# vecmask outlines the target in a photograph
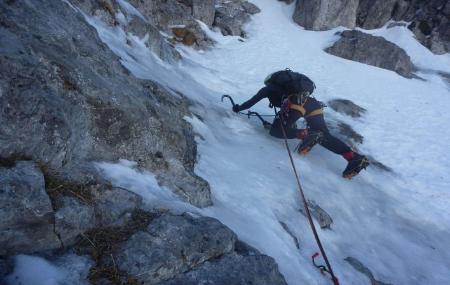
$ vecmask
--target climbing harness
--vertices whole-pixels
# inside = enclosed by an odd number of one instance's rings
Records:
[[[302,188],[299,176],[296,169],[293,159],[292,154],[289,147],[287,139],[286,131],[281,119],[279,120],[284,139],[284,141],[290,160],[293,171],[296,178],[297,185],[302,198],[306,214],[308,219],[314,236],[321,253],[326,264],[326,267],[322,265],[318,266],[315,264],[314,259],[319,255],[313,255],[313,264],[320,269],[322,273],[326,272],[330,274],[334,285],[339,285],[339,282],[332,269],[329,261],[326,254],[319,237],[314,224],[312,218],[309,208],[307,204],[307,201]],[[277,111],[274,107],[275,116],[277,116]]]

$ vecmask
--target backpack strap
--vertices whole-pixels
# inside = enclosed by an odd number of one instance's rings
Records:
[[[318,108],[308,113],[307,114],[307,110],[304,107],[308,100],[308,97],[302,105],[296,104],[292,104],[291,103],[290,108],[298,111],[306,118],[314,116],[323,114],[323,108]]]

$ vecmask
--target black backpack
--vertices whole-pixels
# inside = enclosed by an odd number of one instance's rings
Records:
[[[271,74],[266,78],[264,82],[266,86],[270,84],[274,84],[282,88],[286,93],[286,95],[297,94],[302,94],[309,93],[308,96],[313,93],[316,86],[313,81],[306,76],[297,72],[291,71],[289,68],[284,70],[278,71]]]

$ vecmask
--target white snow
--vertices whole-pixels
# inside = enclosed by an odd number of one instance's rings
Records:
[[[331,230],[318,230],[335,272],[343,284],[369,284],[368,278],[351,267],[344,259],[349,256],[355,257],[372,270],[376,279],[391,284],[450,284],[450,192],[450,156],[448,149],[450,138],[450,93],[447,85],[432,72],[437,70],[449,72],[450,55],[435,56],[419,45],[405,28],[379,29],[370,32],[393,41],[405,49],[419,68],[433,71],[418,74],[428,81],[404,78],[393,72],[332,56],[322,50],[337,39],[335,32],[343,28],[322,32],[305,31],[291,20],[293,6],[271,0],[252,1],[262,9],[246,27],[249,38],[242,42],[236,37],[224,37],[217,33],[212,35],[217,44],[212,50],[200,52],[180,47],[184,60],[174,67],[162,62],[148,50],[142,40],[124,33],[121,29],[108,27],[94,18],[88,18],[103,40],[121,59],[123,65],[139,78],[155,80],[185,94],[195,101],[192,111],[203,118],[186,118],[194,127],[198,135],[199,158],[196,173],[210,182],[214,206],[195,210],[199,213],[217,218],[236,232],[239,238],[274,258],[289,284],[330,284],[330,280],[322,275],[312,266],[310,258],[317,249],[306,218],[298,212],[301,204],[283,142],[268,135],[256,118],[249,119],[232,113],[228,102],[220,103],[220,94],[231,94],[238,104],[246,100],[261,88],[263,80],[268,73],[288,67],[308,75],[318,86],[314,96],[323,102],[336,97],[349,99],[368,110],[364,118],[355,120],[339,114],[333,115],[354,127],[366,139],[359,149],[394,169],[394,173],[387,173],[371,167],[349,182],[340,177],[347,162],[321,147],[315,147],[307,157],[294,156],[306,194],[329,213],[334,221]],[[160,199],[179,208],[181,202],[165,189],[158,188],[152,173],[137,172],[130,163],[122,161],[115,165],[99,164],[113,183],[134,191],[150,201]],[[292,238],[278,222],[285,222],[300,241],[300,251],[296,248]],[[266,114],[273,114],[266,101],[258,104],[251,109]],[[326,113],[334,113],[328,107]]]
[[[50,262],[41,257],[25,255],[19,255],[14,258],[15,266],[14,270],[5,280],[6,284],[11,285],[59,285],[63,284],[68,285],[82,285],[90,283],[86,280],[89,268],[93,263],[85,257],[79,256],[72,254],[68,254],[53,262]]]

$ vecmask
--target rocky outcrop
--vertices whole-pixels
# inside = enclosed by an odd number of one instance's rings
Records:
[[[183,119],[190,114],[187,100],[177,97],[156,83],[138,80],[130,75],[121,65],[118,59],[100,40],[94,29],[87,23],[82,15],[63,1],[52,1],[37,5],[30,1],[18,2],[0,2],[1,39],[0,50],[0,111],[1,131],[0,156],[7,157],[19,154],[45,165],[50,173],[66,172],[64,179],[77,180],[72,175],[92,161],[101,160],[115,161],[121,158],[139,162],[142,167],[154,172],[160,180],[187,201],[201,207],[211,204],[208,184],[193,173],[196,156],[196,147],[192,127]]]
[[[433,0],[429,1],[415,0],[348,0],[330,1],[308,0],[298,0],[293,17],[294,21],[307,29],[314,30],[325,30],[341,26],[349,28],[360,27],[367,29],[373,29],[382,27],[390,20],[410,22],[409,29],[413,31],[416,37],[419,41],[433,52],[437,54],[443,54],[450,51],[450,2],[443,0]]]
[[[214,22],[214,26],[219,27],[223,35],[241,36],[245,38],[245,34],[242,28],[243,25],[250,20],[250,15],[255,14],[260,12],[259,8],[250,2],[238,0],[216,0],[216,13]]]
[[[45,190],[44,176],[36,164],[28,161],[20,161],[13,168],[0,167],[0,256],[6,256],[19,253],[30,253],[60,246],[58,238],[54,231],[54,215],[51,202]]]
[[[178,274],[189,270],[203,263],[207,260],[219,257],[232,251],[236,238],[233,232],[226,228],[218,221],[210,218],[193,218],[186,215],[184,216],[163,215],[150,223],[147,228],[131,236],[129,240],[122,244],[116,254],[119,269],[127,272],[130,276],[135,276],[144,283],[153,284],[172,278]]]
[[[246,284],[271,285],[286,285],[287,283],[279,272],[273,259],[267,256],[255,252],[250,254],[245,255],[236,253],[229,254],[218,260],[213,260],[205,262],[202,266],[176,277],[172,280],[160,284],[162,285],[174,285],[221,284],[235,285]]]
[[[134,194],[122,189],[98,185],[93,185],[88,189],[83,186],[74,184],[70,185],[65,181],[55,181],[53,177],[44,174],[38,165],[31,161],[18,161],[13,167],[0,167],[0,213],[2,217],[0,224],[0,256],[5,256],[23,253],[41,252],[73,245],[81,234],[95,227],[110,225],[118,225],[128,222],[130,214],[137,208],[141,207],[142,203],[141,198]]]
[[[202,48],[209,46],[212,42],[206,35],[197,21],[198,19],[211,27],[214,20],[214,0],[203,1],[197,0],[186,1],[168,0],[143,1],[137,0],[128,1],[140,12],[148,23],[155,26],[159,30],[164,32],[174,37],[174,39],[180,41],[186,45],[190,45]],[[180,37],[180,29],[184,31]]]
[[[204,217],[194,218],[188,214],[176,215],[165,212],[148,212],[134,209],[126,223],[118,225],[112,224],[93,228],[78,237],[75,247],[77,254],[91,257],[93,263],[89,262],[90,269],[88,278],[92,284],[197,284],[201,281],[217,284],[275,284],[286,285],[285,281],[273,259],[260,253],[255,249],[238,240],[233,232],[215,219]],[[0,257],[0,279],[12,271],[11,265],[8,260]],[[81,208],[79,204],[71,207],[73,213],[66,215],[78,220],[83,214],[76,215],[75,212]],[[69,199],[71,203],[77,203],[75,199]],[[7,254],[16,254],[9,250]],[[22,167],[22,161],[18,167]],[[98,218],[94,214],[92,218]]]
[[[433,52],[437,54],[443,54],[450,51],[450,2],[443,0],[434,0],[430,1],[410,0],[411,1],[403,0],[378,0],[374,1],[368,0],[360,0],[360,4],[358,8],[358,12],[357,25],[363,28],[370,29],[379,28],[386,24],[389,20],[402,21],[410,22],[409,29],[412,30],[418,40]]]
[[[301,26],[309,30],[327,30],[339,26],[343,26],[351,28],[355,28],[355,23],[358,4],[358,0],[340,0],[332,1],[310,0],[298,0],[296,4],[293,20]]]
[[[412,30],[418,40],[435,54],[442,54],[450,52],[450,1],[440,0],[424,1],[414,0],[410,5],[404,15],[400,19],[412,23],[407,27]]]
[[[365,29],[371,29],[380,28],[390,20],[395,12],[397,0],[359,0],[359,3],[357,13],[356,25]]]
[[[340,33],[341,38],[328,48],[324,50],[331,54],[347,59],[356,61],[394,71],[407,78],[412,78],[413,76],[414,67],[409,57],[403,49],[381,37],[372,36],[356,30],[344,31]]]
[[[105,279],[111,281],[115,277],[107,273],[115,269],[118,276],[122,276],[121,282],[125,283],[131,280],[145,284],[207,284],[286,284],[272,258],[262,255],[256,250],[237,240],[234,233],[215,219],[203,217],[195,218],[187,214],[181,215],[174,215],[167,213],[161,213],[151,214],[142,212],[123,227],[101,228],[88,233],[85,240],[77,246],[80,252],[88,253],[97,259],[96,265],[91,269],[90,280],[97,284],[104,284]]]

